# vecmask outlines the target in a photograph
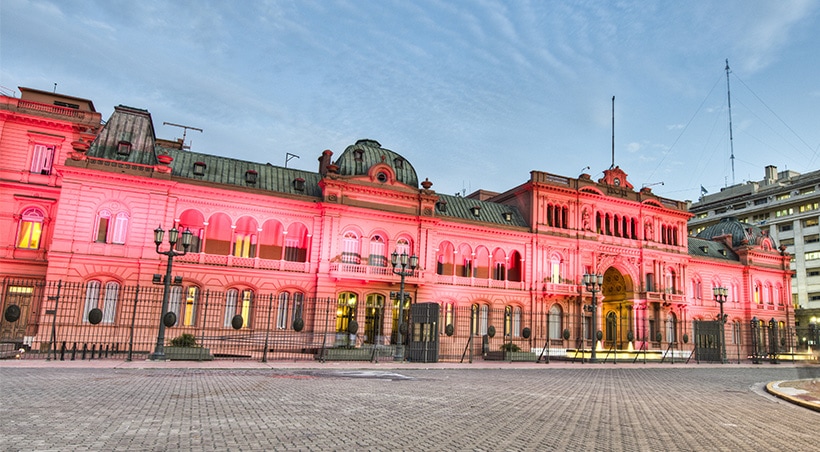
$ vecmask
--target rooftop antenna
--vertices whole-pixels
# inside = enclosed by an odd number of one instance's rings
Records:
[[[731,101],[729,79],[730,68],[729,66],[728,59],[727,57],[725,67],[727,82],[727,94],[728,106],[729,122],[730,144],[730,156],[732,172],[732,184],[735,185],[735,169],[734,160],[735,158],[733,150],[733,139],[732,124],[731,105]]]
[[[659,182],[651,183],[647,183],[642,185],[642,188],[646,188],[659,185],[663,186],[664,184],[663,180]]]
[[[286,169],[288,164],[288,163],[291,159],[296,158],[300,158],[299,156],[291,153],[286,153],[285,166]]]
[[[614,108],[615,104],[615,97],[613,94],[612,99],[612,151],[611,149],[612,155],[612,161],[610,169],[613,169],[615,166],[615,112]]]
[[[190,126],[183,125],[167,122],[163,122],[163,125],[167,125],[172,126],[183,128],[182,149],[190,149],[190,145],[186,146],[185,141],[188,129],[201,132],[202,134],[203,130],[202,129]]]
[[[56,93],[57,85],[56,81],[54,84],[53,93]]]

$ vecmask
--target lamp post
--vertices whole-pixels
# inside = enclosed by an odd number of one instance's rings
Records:
[[[192,240],[192,234],[188,228],[182,233],[182,243],[183,251],[179,252],[174,249],[179,237],[179,231],[174,227],[169,230],[168,238],[169,250],[165,251],[160,251],[160,246],[163,240],[165,231],[159,226],[154,232],[154,241],[156,245],[156,253],[167,256],[168,259],[164,281],[164,286],[159,329],[157,340],[154,353],[150,355],[149,359],[154,360],[165,360],[164,348],[165,334],[165,317],[169,302],[170,288],[172,276],[173,257],[180,256],[186,255]]]
[[[591,305],[585,305],[584,308],[586,311],[591,312],[592,323],[592,334],[593,342],[590,360],[590,363],[596,363],[597,361],[596,353],[597,343],[597,301],[596,294],[601,291],[603,283],[603,274],[583,274],[583,282],[587,290],[592,293],[592,301]]]
[[[398,313],[396,350],[394,356],[394,361],[403,361],[404,357],[404,351],[401,328],[402,329],[405,292],[405,277],[413,275],[418,265],[418,258],[415,254],[408,257],[407,253],[404,252],[400,255],[395,251],[391,254],[392,272],[400,276],[399,308]]]
[[[724,313],[724,304],[727,300],[728,289],[724,287],[713,287],[713,294],[715,301],[719,304],[720,308],[719,320],[720,324],[721,363],[727,363],[725,341],[725,330],[726,316]]]

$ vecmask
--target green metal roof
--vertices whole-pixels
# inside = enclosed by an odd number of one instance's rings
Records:
[[[527,222],[519,210],[515,207],[502,204],[462,197],[443,194],[438,194],[440,199],[435,212],[436,216],[463,219],[503,225],[507,225],[521,227],[529,227]],[[509,222],[506,218],[508,214],[510,218]]]

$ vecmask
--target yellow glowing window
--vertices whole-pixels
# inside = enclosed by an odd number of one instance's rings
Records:
[[[40,241],[42,233],[42,226],[44,218],[43,212],[36,208],[30,208],[23,212],[21,216],[20,226],[17,243],[17,248],[35,249],[39,249]]]

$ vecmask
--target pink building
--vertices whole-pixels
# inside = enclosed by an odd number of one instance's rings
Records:
[[[736,347],[738,357],[747,358],[762,343],[778,337],[779,353],[791,351],[792,333],[789,258],[761,228],[730,220],[687,238],[688,204],[655,196],[649,188],[635,190],[620,167],[608,168],[597,182],[586,173],[574,178],[534,170],[525,182],[502,193],[480,191],[464,197],[436,193],[427,179],[421,180],[410,162],[372,139],[359,140],[337,154],[329,150],[319,152],[316,172],[195,153],[178,142],[156,139],[150,112],[119,105],[103,127],[90,101],[22,88],[22,99],[0,97],[0,153],[2,157],[2,312],[0,340],[42,350],[56,347],[54,330],[101,343],[139,324],[154,338],[161,314],[158,306],[139,321],[137,293],[130,309],[127,287],[153,288],[169,259],[157,253],[153,235],[157,226],[192,233],[188,254],[174,258],[173,274],[182,279],[171,286],[167,306],[176,315],[168,328],[210,338],[212,347],[220,348],[216,338],[244,332],[248,343],[272,333],[298,335],[297,318],[312,335],[312,346],[359,348],[396,345],[398,325],[407,323],[411,342],[430,333],[443,359],[476,350],[486,359],[509,343],[528,354],[590,358],[592,345],[623,360],[641,350],[659,356],[687,357],[696,347],[705,359],[714,318],[726,313],[725,347]],[[36,286],[56,282],[81,289],[71,298],[38,293]],[[426,303],[436,305],[435,321],[421,322],[410,318],[411,307]],[[391,261],[392,255],[417,258],[417,267],[397,276]],[[584,274],[601,275],[602,284],[594,294],[584,285]],[[332,300],[332,312],[316,308],[319,300]],[[403,281],[407,310],[398,310]],[[100,319],[89,323],[91,310],[97,310]],[[427,334],[417,326],[430,324]]]

